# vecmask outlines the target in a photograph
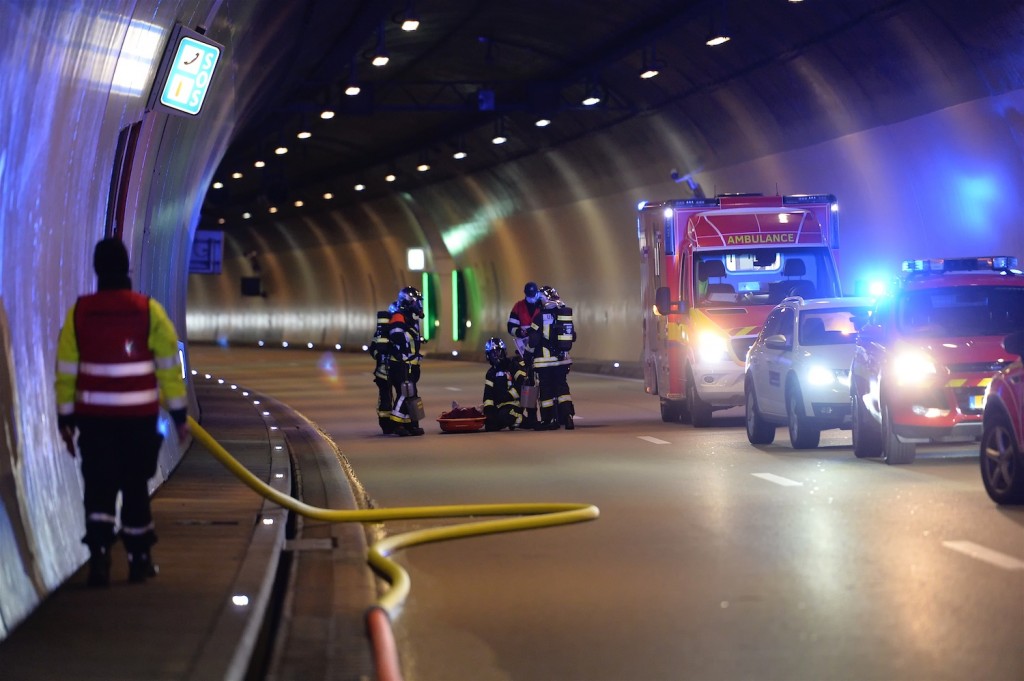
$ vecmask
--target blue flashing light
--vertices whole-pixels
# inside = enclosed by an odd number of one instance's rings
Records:
[[[694,197],[694,198],[675,200],[673,204],[676,208],[697,207],[718,207],[721,203],[718,197]]]
[[[783,205],[817,204],[824,203],[832,204],[832,210],[837,212],[838,208],[837,200],[835,196],[831,194],[802,194],[800,195],[791,195],[783,196]]]
[[[637,209],[638,211],[642,211],[646,206],[648,202],[647,200],[640,200],[637,205]]]
[[[1018,267],[1018,259],[1013,256],[984,256],[980,257],[939,258],[908,260],[902,262],[902,273],[909,274],[935,272],[939,273],[948,272],[981,271],[1012,271]]]

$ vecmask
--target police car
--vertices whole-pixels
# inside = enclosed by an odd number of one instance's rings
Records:
[[[799,297],[789,297],[773,309],[746,356],[744,386],[747,438],[753,444],[768,444],[774,441],[777,425],[787,425],[792,446],[798,449],[814,448],[819,445],[821,429],[850,428],[849,370],[854,350],[858,324],[866,320],[873,301],[869,298],[834,298],[806,300]]]
[[[904,261],[901,287],[896,294],[879,299],[868,322],[859,333],[851,369],[851,390],[854,454],[858,457],[882,457],[888,464],[906,464],[914,461],[919,443],[978,440],[981,436],[985,390],[994,375],[1014,359],[1000,344],[1006,335],[1024,327],[1024,274],[1018,268],[1017,258],[1006,256]]]
[[[994,376],[987,389],[984,409],[982,441],[980,449],[980,461],[982,478],[986,490],[992,500],[1000,504],[1024,504],[1024,365],[1021,358],[1024,354],[1024,330],[1005,337],[1002,347],[1010,354],[1017,355],[1018,359]]]

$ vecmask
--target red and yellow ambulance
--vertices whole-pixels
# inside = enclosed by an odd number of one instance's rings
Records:
[[[833,249],[838,245],[838,205],[833,194],[780,196],[738,195],[643,203],[638,207],[638,234],[641,260],[643,323],[643,362],[646,392],[660,397],[663,421],[688,421],[699,427],[709,426],[712,412],[744,404],[744,358],[771,309],[786,297],[839,297],[841,293]]]

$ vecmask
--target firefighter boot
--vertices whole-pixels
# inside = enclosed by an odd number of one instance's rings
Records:
[[[574,411],[572,403],[566,403],[564,402],[559,404],[558,408],[559,416],[559,420],[566,430],[574,430],[574,424],[573,419]]]
[[[395,422],[389,418],[379,417],[378,422],[383,434],[386,435],[392,435],[395,431]]]
[[[89,569],[87,584],[90,587],[100,588],[109,586],[110,578],[110,570],[111,560],[109,548],[105,546],[99,546],[95,547],[90,547],[90,558],[88,563]]]
[[[128,553],[129,567],[129,576],[128,581],[132,583],[142,583],[148,578],[155,577],[158,573],[158,568],[152,561],[151,555],[148,552]]]

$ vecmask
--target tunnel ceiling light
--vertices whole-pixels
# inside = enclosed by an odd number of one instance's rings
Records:
[[[213,190],[214,189],[220,189],[224,187],[223,183],[219,181],[215,181],[212,185]]]
[[[602,100],[598,96],[591,94],[584,98],[581,103],[585,106],[593,106],[599,103]]]
[[[712,35],[707,39],[706,44],[713,47],[721,45],[731,40],[731,37],[722,33],[717,33]]]
[[[391,183],[391,182],[395,182],[397,178],[395,174],[391,173],[390,173],[385,176],[385,181]]]
[[[225,218],[222,217],[217,220],[217,222],[218,224],[223,225],[227,222]]]
[[[354,186],[354,190],[358,192],[364,191],[365,189],[366,188],[364,184],[360,183],[359,183],[355,185]]]
[[[244,212],[242,215],[243,219],[245,219],[247,220],[251,218],[251,213],[247,212]]]
[[[327,192],[323,194],[323,198],[326,200],[332,200],[334,197],[333,193],[329,192]]]
[[[346,88],[344,92],[346,96],[358,96],[361,92],[361,87],[356,83],[350,83]]]
[[[234,179],[241,179],[244,175],[240,172],[235,172],[230,176]]]
[[[420,25],[420,20],[415,10],[413,0],[409,0],[405,11],[401,16],[400,24],[403,31],[408,32],[417,31]]]
[[[459,160],[465,159],[468,155],[466,151],[461,150],[457,150],[459,151],[454,152],[452,156],[454,159]]]
[[[551,124],[551,120],[546,118],[539,118],[535,123],[535,127],[546,127]]]
[[[272,214],[276,214],[278,212],[278,208],[274,206],[270,206],[272,207],[269,207],[268,212]]]
[[[430,170],[431,166],[426,162],[421,162],[421,163],[417,165],[417,171],[421,172],[425,172]]]
[[[507,141],[507,137],[502,134],[496,134],[492,139],[492,143],[496,145],[504,144]]]
[[[581,102],[583,106],[591,107],[594,106],[602,101],[602,94],[600,86],[592,80],[588,79],[585,89],[585,95]]]
[[[258,160],[254,162],[254,167],[258,168],[262,168],[266,165],[264,161],[262,160]]]
[[[304,201],[300,200],[296,200],[294,203],[294,206],[297,207],[303,207],[304,205]]]
[[[389,56],[385,53],[379,51],[373,58],[371,62],[373,66],[378,67],[382,67],[388,64],[389,60]]]
[[[320,118],[324,120],[329,120],[335,117],[335,111],[329,109],[325,109],[320,113]]]
[[[389,56],[386,49],[385,42],[385,32],[383,22],[378,27],[378,32],[377,43],[372,53],[372,58],[371,62],[374,67],[382,67],[389,63]]]
[[[283,155],[288,153],[288,148],[283,146],[280,146],[275,149],[274,153],[277,155]]]
[[[300,139],[308,139],[312,137],[312,133],[308,131],[301,131],[297,133],[297,138]]]
[[[652,46],[643,50],[642,56],[643,64],[639,76],[642,79],[647,80],[655,77],[659,75],[661,71],[665,66],[664,62],[656,58],[655,48]]]

